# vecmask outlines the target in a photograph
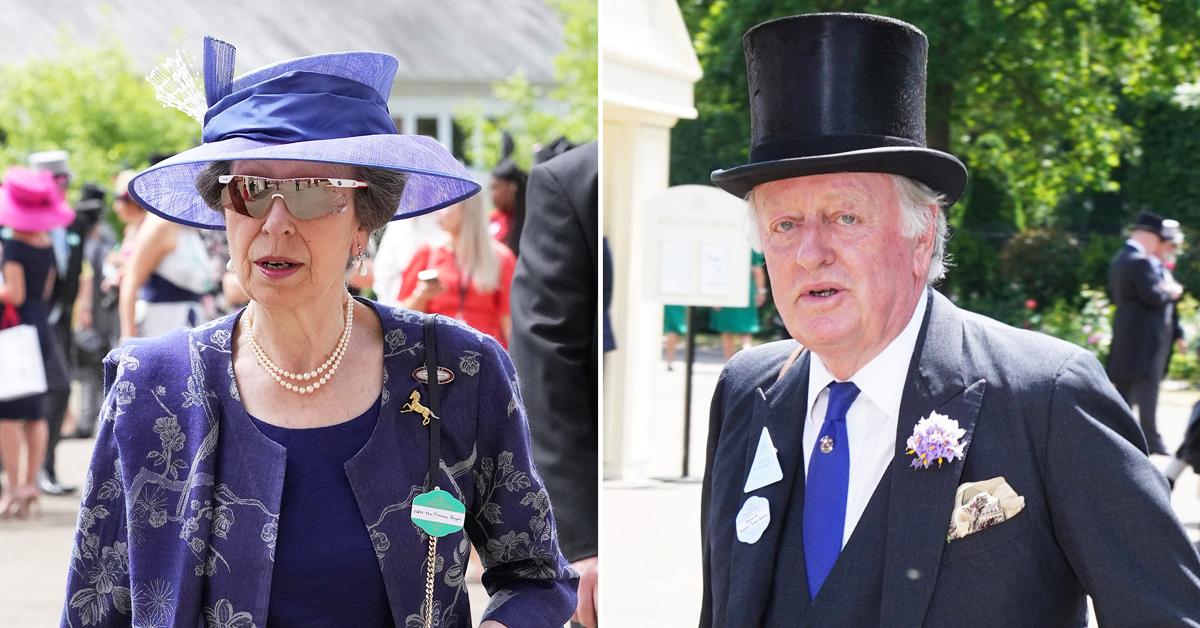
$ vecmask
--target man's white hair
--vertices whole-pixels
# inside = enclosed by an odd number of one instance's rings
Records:
[[[890,174],[901,204],[902,235],[907,238],[917,237],[927,229],[931,206],[936,208],[936,225],[934,246],[926,281],[931,285],[943,279],[947,270],[945,247],[948,236],[948,227],[944,205],[944,195],[938,193],[922,182],[900,175]],[[762,236],[757,218],[754,189],[747,194],[746,233],[752,247],[757,251],[762,251]]]

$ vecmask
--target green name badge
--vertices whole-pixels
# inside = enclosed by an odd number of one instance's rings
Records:
[[[411,518],[414,524],[433,537],[442,537],[463,529],[466,516],[466,507],[446,491],[439,489],[418,495],[413,500],[411,511]]]

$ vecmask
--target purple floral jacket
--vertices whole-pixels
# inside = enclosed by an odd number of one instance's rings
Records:
[[[79,516],[61,625],[66,626],[194,626],[246,628],[265,625],[285,464],[285,449],[258,432],[241,404],[232,368],[232,336],[240,312],[194,329],[126,344],[105,359],[106,398]],[[527,422],[511,361],[494,339],[445,319],[438,326],[438,363],[454,371],[454,380],[442,386],[442,474],[437,483],[468,506],[466,530],[440,539],[437,545],[434,627],[469,627],[471,620],[464,576],[470,542],[479,550],[485,569],[483,581],[492,598],[484,617],[512,627],[562,626],[574,611],[577,576],[560,553],[548,495],[531,459]],[[384,381],[380,419],[366,446],[344,466],[374,546],[396,625],[411,628],[423,627],[427,542],[410,520],[410,500],[421,492],[427,470],[428,434],[419,415],[400,411],[412,390],[425,388],[412,375],[424,362],[422,315],[369,302],[381,318],[384,336]]]

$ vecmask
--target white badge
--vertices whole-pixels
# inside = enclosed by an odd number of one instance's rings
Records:
[[[736,533],[739,541],[750,544],[756,543],[760,538],[770,522],[770,512],[769,503],[764,497],[753,496],[748,498],[739,512],[736,519]]]
[[[783,476],[777,455],[777,450],[774,446],[768,430],[765,426],[762,430],[754,459],[745,483],[744,492],[748,493],[781,480]]]

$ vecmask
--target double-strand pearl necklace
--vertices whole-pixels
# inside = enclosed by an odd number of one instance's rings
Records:
[[[254,323],[252,318],[246,317],[250,345],[254,352],[258,362],[279,385],[287,390],[300,394],[311,394],[331,379],[339,366],[348,345],[353,325],[353,298],[348,298],[344,317],[345,327],[337,345],[325,362],[312,371],[298,374],[282,369],[271,360],[257,341],[254,332]]]

